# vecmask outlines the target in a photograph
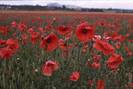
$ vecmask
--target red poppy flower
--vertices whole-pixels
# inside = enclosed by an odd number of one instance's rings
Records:
[[[97,63],[99,63],[100,62],[102,57],[100,56],[102,55],[93,55],[93,61]]]
[[[12,51],[16,51],[19,47],[18,41],[13,39],[8,39],[6,42],[8,48],[12,49]]]
[[[86,42],[93,38],[94,34],[94,28],[91,26],[86,22],[81,24],[77,27],[76,34],[76,35],[79,41],[84,42]]]
[[[133,52],[132,51],[128,51],[127,54],[128,57],[132,57],[133,56]]]
[[[83,43],[82,52],[83,53],[85,54],[87,51],[88,47],[88,43]]]
[[[95,69],[99,69],[101,67],[100,63],[93,62],[91,65],[91,67]]]
[[[112,70],[117,69],[119,66],[123,61],[123,60],[122,56],[117,54],[113,54],[106,62],[107,67]]]
[[[27,43],[28,39],[28,35],[24,33],[25,34],[21,34],[22,42],[23,46],[24,45]]]
[[[118,41],[115,45],[116,48],[119,49],[120,49],[121,45],[120,41],[119,43]]]
[[[101,40],[102,36],[101,38],[101,35],[94,35],[93,39],[94,40],[92,41]]]
[[[59,47],[62,51],[66,51],[71,48],[72,48],[72,45],[68,44],[62,39],[61,39],[57,42],[59,43]]]
[[[65,40],[70,40],[73,34],[72,30],[70,33],[69,31],[69,33],[65,35]]]
[[[42,19],[40,16],[36,18],[37,21],[42,22],[43,21],[43,17]]]
[[[70,80],[73,81],[77,81],[80,77],[80,72],[76,71],[74,73],[73,71],[71,75],[70,76]]]
[[[114,32],[112,36],[111,36],[114,41],[118,41],[123,42],[125,39],[125,37],[120,34],[119,35],[116,31],[115,34]]]
[[[12,27],[17,27],[17,25],[16,21],[13,21],[11,24]]]
[[[7,44],[6,43],[6,40],[4,40],[0,39],[0,46],[3,45]]]
[[[0,58],[9,59],[12,55],[13,53],[11,49],[7,48],[0,48]]]
[[[19,23],[18,26],[18,30],[21,31],[25,31],[25,30],[27,26],[23,23]]]
[[[128,83],[128,86],[132,88],[133,88],[133,83]]]
[[[105,89],[105,84],[104,80],[98,80],[97,83],[97,88],[95,89]]]
[[[125,47],[126,52],[128,57],[132,56],[133,54],[132,50],[131,50],[127,47]]]
[[[35,31],[34,30],[32,26],[31,28],[29,28],[27,32],[30,34],[31,34]]]
[[[62,35],[65,35],[69,33],[70,31],[70,27],[62,25],[63,26],[59,26],[58,29],[58,33]]]
[[[132,43],[133,41],[132,39],[130,39],[127,41]]]
[[[96,40],[96,43],[92,46],[95,48],[100,51],[101,51],[106,55],[108,55],[114,53],[115,50],[114,47],[107,42],[102,40]]]
[[[49,24],[45,26],[45,30],[48,31],[52,31],[50,30],[54,27],[53,26]]]
[[[45,32],[43,28],[41,27],[39,27],[38,30],[42,33],[44,33]]]
[[[25,34],[21,34],[22,41],[23,40],[27,40],[28,39],[28,35],[24,33]]]
[[[55,61],[49,60],[47,61],[46,62],[46,63],[42,65],[42,71],[43,75],[48,76],[52,76],[53,72],[59,69],[59,63]]]
[[[0,26],[0,33],[2,33],[2,35],[7,35],[8,31],[9,31],[7,27],[5,26]]]
[[[35,44],[40,38],[40,33],[38,32],[33,31],[35,32],[30,33],[31,39],[32,44]]]
[[[93,80],[88,80],[88,85],[89,87],[93,86]]]
[[[50,52],[54,50],[58,47],[58,37],[53,33],[50,34],[44,38],[41,42],[40,47],[45,49],[46,51]]]

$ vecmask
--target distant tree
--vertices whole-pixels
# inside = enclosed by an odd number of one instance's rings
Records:
[[[64,9],[66,9],[66,6],[64,5],[61,7]]]

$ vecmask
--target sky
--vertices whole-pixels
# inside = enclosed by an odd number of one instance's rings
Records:
[[[67,5],[74,5],[82,7],[93,8],[110,8],[125,9],[133,9],[133,0],[0,0],[0,4],[4,4],[19,5],[47,5],[49,3],[57,3]]]

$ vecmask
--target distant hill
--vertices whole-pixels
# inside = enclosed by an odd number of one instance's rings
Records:
[[[62,5],[58,3],[48,3],[47,6],[49,8],[63,8],[68,9],[81,10],[82,8],[78,6],[74,5]]]
[[[48,3],[47,6],[49,8],[62,8],[64,6],[58,3]]]
[[[66,5],[66,8],[70,9],[81,10],[82,10],[82,8],[78,6],[72,5]]]
[[[74,5],[64,5],[57,3],[49,3],[45,6],[35,5],[36,6],[30,5],[0,5],[0,10],[32,10],[30,11],[39,10],[60,10],[71,11],[75,11],[90,12],[107,12],[122,13],[133,13],[133,10],[123,9],[114,9],[110,8],[106,9],[100,8],[84,8]]]

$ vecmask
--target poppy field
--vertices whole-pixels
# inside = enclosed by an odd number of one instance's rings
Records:
[[[0,14],[0,89],[132,89],[133,87],[133,14],[124,13],[112,13],[80,12],[46,11],[42,12],[36,11],[1,11]]]

